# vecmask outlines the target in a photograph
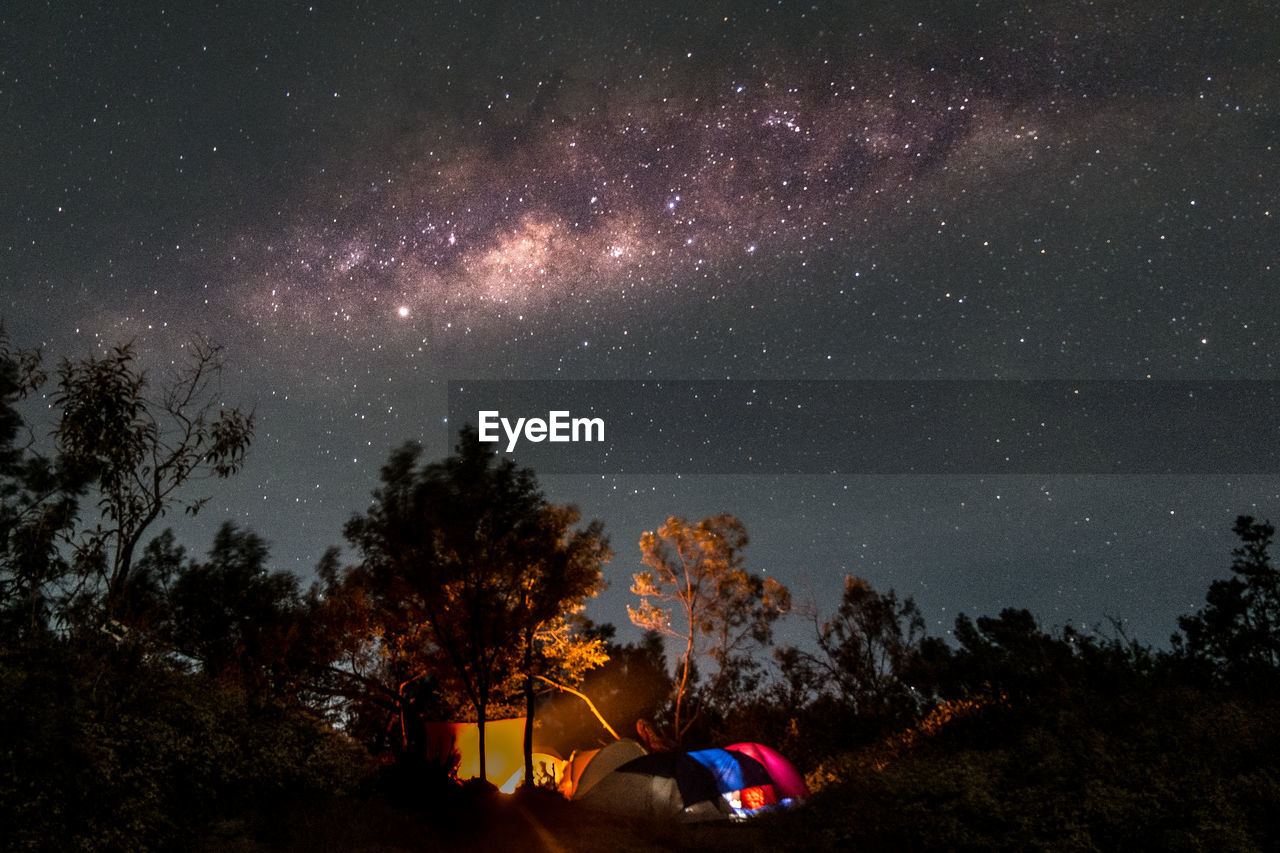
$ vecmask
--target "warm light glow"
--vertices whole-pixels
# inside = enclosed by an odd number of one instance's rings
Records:
[[[532,756],[534,784],[541,787],[549,787],[559,788],[565,776],[565,770],[568,762],[550,754],[538,752],[534,752]],[[523,783],[525,769],[523,764],[498,788],[501,792],[511,794]]]
[[[486,758],[486,779],[505,790],[510,783],[513,789],[523,778],[523,740],[525,721],[523,717],[488,721],[485,728]],[[479,742],[477,723],[428,723],[426,727],[430,754],[443,755],[452,748],[461,758],[457,771],[457,779],[464,780],[479,777]],[[534,743],[535,781],[539,781],[542,773],[551,773],[557,780],[564,775],[564,762],[549,749]],[[548,770],[539,769],[540,762],[546,765]]]

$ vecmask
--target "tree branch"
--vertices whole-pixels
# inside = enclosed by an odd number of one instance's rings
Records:
[[[600,722],[605,729],[617,740],[621,739],[617,733],[610,725],[590,698],[585,694],[573,688],[555,681],[540,674],[535,677],[564,692],[567,692],[580,698],[586,703],[591,711]]]

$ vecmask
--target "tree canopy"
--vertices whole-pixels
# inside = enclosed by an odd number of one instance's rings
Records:
[[[468,701],[481,726],[481,778],[484,774],[484,725],[491,705],[503,695],[512,672],[525,672],[526,679],[551,646],[534,651],[541,630],[594,595],[601,586],[601,566],[611,555],[598,522],[579,530],[577,509],[547,504],[531,471],[499,459],[466,428],[453,455],[442,461],[420,466],[421,447],[412,443],[394,451],[383,471],[369,511],[353,517],[344,530],[362,559],[347,572],[345,582],[362,588],[372,617],[369,625],[379,632],[385,653],[406,663],[406,681],[434,672]]]
[[[817,653],[793,647],[780,648],[777,654],[790,679],[801,682],[819,695],[835,699],[850,712],[866,719],[884,718],[901,720],[915,711],[916,698],[904,680],[904,674],[917,652],[924,635],[924,620],[911,597],[900,600],[894,591],[879,593],[864,579],[847,574],[840,604],[829,618],[820,622],[815,612],[813,616]]]
[[[54,434],[61,461],[78,477],[89,483],[97,494],[98,524],[83,531],[76,545],[76,563],[84,584],[80,592],[96,597],[99,585],[105,592],[101,602],[106,622],[115,618],[127,591],[135,552],[149,527],[173,508],[195,515],[208,499],[183,494],[182,488],[190,481],[211,477],[227,478],[242,467],[253,433],[253,415],[223,406],[216,389],[224,365],[220,348],[202,340],[187,345],[185,358],[171,377],[156,387],[138,364],[133,344],[115,346],[101,357],[61,362],[58,371],[58,390],[54,400],[61,413]]]
[[[1270,561],[1269,549],[1276,530],[1270,522],[1258,522],[1251,516],[1241,515],[1232,529],[1241,542],[1233,551],[1232,578],[1213,580],[1207,593],[1205,606],[1195,614],[1178,618],[1181,633],[1172,638],[1175,648],[1194,658],[1208,663],[1226,677],[1245,680],[1258,675],[1275,676],[1280,667],[1280,574]]]
[[[640,542],[643,563],[651,570],[635,574],[631,591],[642,599],[638,607],[628,607],[628,615],[636,626],[677,638],[685,644],[674,692],[673,737],[679,743],[695,718],[684,713],[699,654],[709,656],[718,667],[710,692],[731,688],[732,680],[751,664],[749,646],[770,642],[773,623],[790,608],[790,592],[774,578],[750,573],[743,566],[743,550],[749,541],[744,525],[735,517],[725,512],[694,524],[683,518],[671,517],[655,531],[643,533]]]
[[[55,613],[54,590],[71,568],[61,548],[76,520],[81,483],[69,475],[56,458],[50,459],[34,450],[36,440],[17,408],[21,401],[44,384],[40,352],[13,348],[4,327],[0,324],[0,624],[6,635],[27,635],[44,630]]]

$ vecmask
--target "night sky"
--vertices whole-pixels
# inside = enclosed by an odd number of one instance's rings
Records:
[[[0,312],[15,343],[77,358],[134,339],[157,380],[195,334],[226,346],[223,398],[256,411],[257,435],[247,466],[179,536],[199,553],[225,518],[250,527],[272,542],[274,565],[305,576],[367,499],[390,449],[411,438],[444,456],[449,381],[467,379],[861,380],[865,379],[1279,380],[1280,20],[1269,2],[829,3],[384,3],[366,3],[10,4],[0,14]],[[588,614],[624,626],[641,533],[673,515],[737,514],[752,535],[746,565],[788,583],[797,599],[831,611],[847,571],[916,599],[935,634],[956,617],[1027,606],[1048,626],[1122,620],[1133,637],[1161,644],[1229,565],[1236,514],[1280,519],[1280,474],[1267,470],[1134,477],[1061,473],[946,475],[543,475],[547,495],[604,521],[617,554],[605,572],[612,585]],[[802,642],[808,629],[798,616],[784,636]]]

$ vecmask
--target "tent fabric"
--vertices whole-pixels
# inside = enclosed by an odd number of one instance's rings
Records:
[[[775,805],[779,801],[771,778],[763,764],[746,754],[720,749],[697,751],[689,754],[709,769],[716,781],[717,787],[729,811],[736,817],[745,818],[762,809]]]
[[[488,720],[485,727],[486,778],[496,786],[502,786],[523,764],[523,744],[525,717]],[[474,722],[464,723],[429,722],[425,724],[428,757],[446,757],[451,750],[461,755],[456,778],[465,781],[479,776],[479,743],[478,724]],[[555,751],[549,747],[541,746],[535,740],[532,751],[551,754]]]
[[[647,755],[646,750],[637,741],[629,739],[620,739],[600,749],[574,755],[570,760],[570,767],[565,773],[567,788],[566,795],[573,799],[577,799],[615,769],[632,760]]]
[[[687,821],[710,819],[745,818],[764,810],[798,801],[808,794],[802,778],[789,761],[773,750],[758,744],[738,744],[739,749],[715,749],[684,753],[653,753],[629,760],[603,774],[588,776],[599,757],[593,758],[582,778],[590,783],[575,790],[573,798],[590,807],[622,815],[677,818]]]
[[[533,769],[534,784],[540,786],[550,785],[558,788],[563,783],[567,762],[552,750],[533,752],[531,757]],[[525,768],[522,758],[521,764],[516,770],[498,789],[505,793],[513,793],[524,782]]]
[[[623,773],[616,770],[610,772],[575,800],[588,808],[628,817],[677,818],[681,816],[684,805],[675,781],[672,777]]]
[[[773,781],[763,764],[754,758],[743,753],[732,753],[723,749],[709,749],[689,753],[689,756],[705,766],[712,774],[716,781],[718,791],[722,794],[757,786],[772,784]]]
[[[575,751],[569,756],[560,790],[566,798],[573,799],[576,795],[579,788],[579,782],[586,769],[594,758],[601,750],[593,749],[594,750]]]
[[[685,806],[718,799],[721,792],[713,772],[688,753],[653,753],[631,761],[618,768],[618,773],[667,777],[675,780],[681,798]]]
[[[810,795],[804,779],[791,762],[775,750],[762,744],[745,742],[726,746],[727,751],[749,756],[759,762],[767,770],[780,800],[803,800]]]
[[[728,812],[711,772],[699,762],[682,753],[653,753],[634,759],[609,772],[588,790],[574,797],[585,806],[616,814],[640,817],[656,817],[692,821],[727,818]]]

